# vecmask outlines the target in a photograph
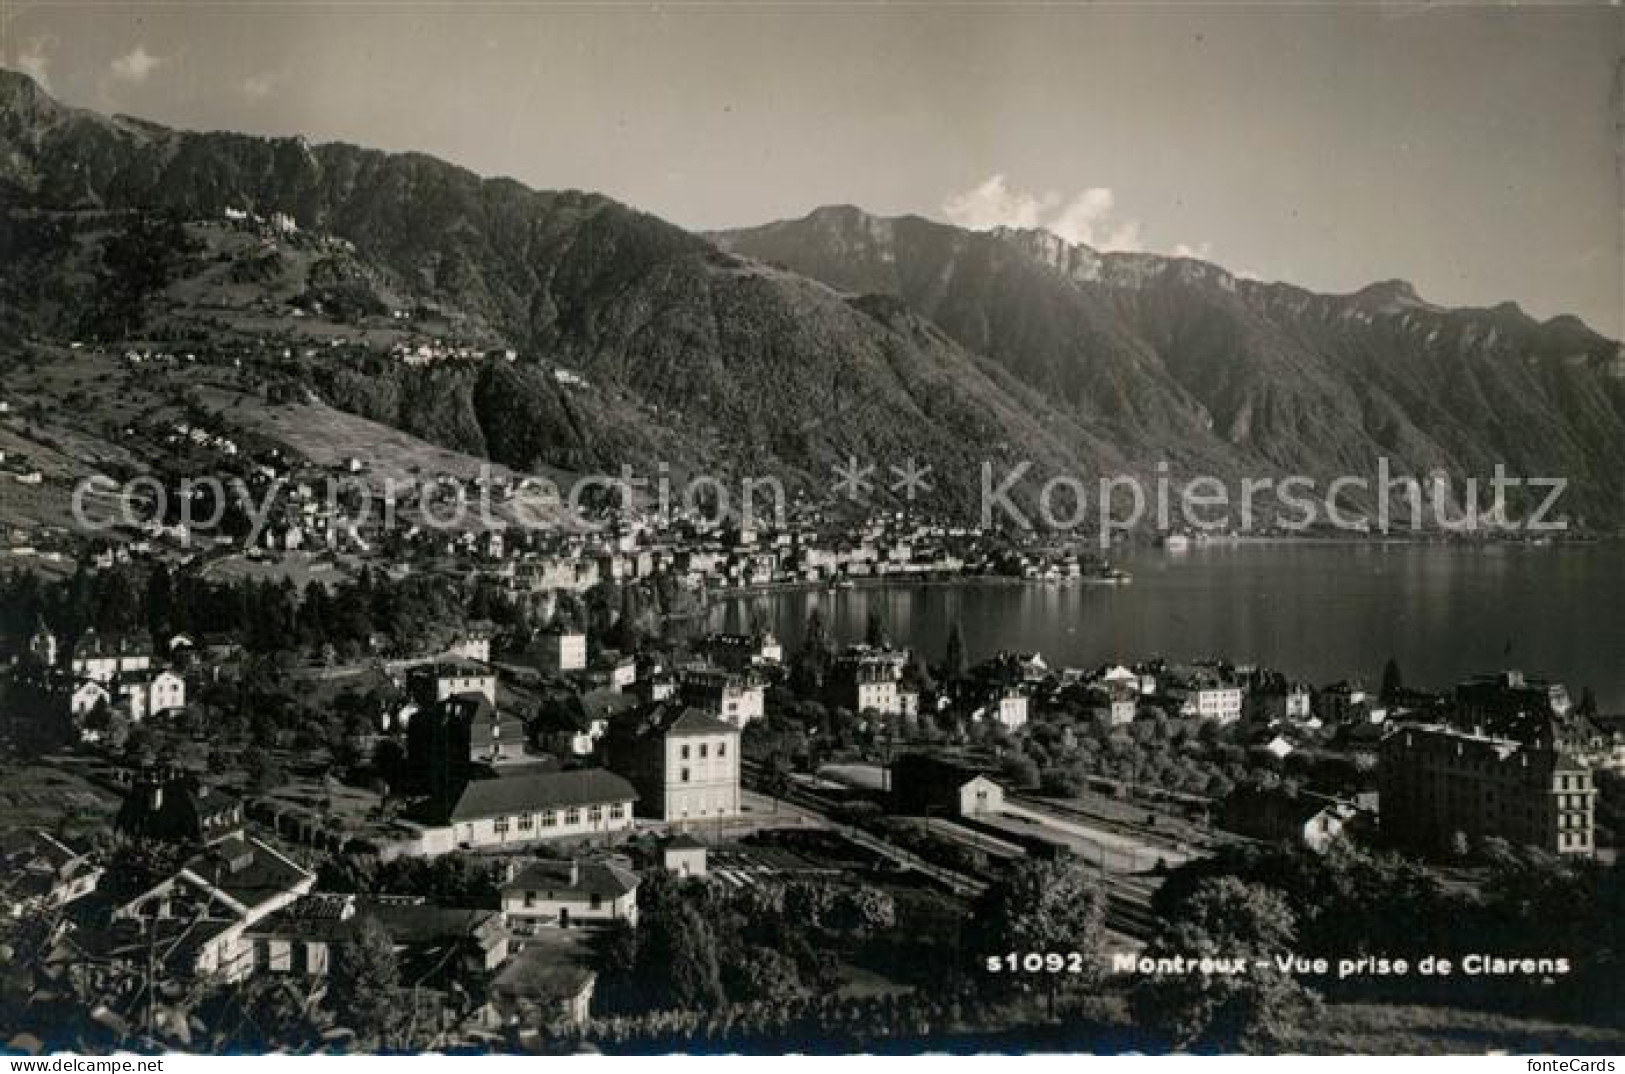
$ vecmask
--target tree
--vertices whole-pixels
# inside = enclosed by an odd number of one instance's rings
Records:
[[[1391,704],[1399,698],[1404,690],[1403,676],[1396,660],[1390,656],[1384,667],[1380,697],[1385,704]]]
[[[1074,988],[1090,984],[1098,978],[1106,907],[1106,895],[1086,867],[1080,862],[1022,860],[980,897],[973,917],[972,950],[985,960],[1015,952],[1020,957],[1027,954],[1081,956],[1075,963],[1081,972],[1033,974],[988,971],[983,980],[991,987],[1026,991],[1040,983],[1047,983],[1052,1015],[1057,994],[1064,986]]]
[[[866,621],[865,638],[865,644],[873,648],[888,648],[888,639],[884,620],[877,608],[869,611]]]
[[[794,961],[784,953],[769,947],[746,948],[743,958],[730,962],[728,973],[728,990],[730,1000],[737,1003],[760,1002],[783,1002],[801,994],[800,974]]]
[[[652,1008],[694,1010],[718,1007],[725,1001],[721,978],[716,937],[709,923],[696,907],[673,892],[673,897],[663,899],[640,924],[637,978],[645,992],[645,1003]]]
[[[821,611],[815,607],[809,614],[800,649],[792,669],[792,689],[801,694],[810,695],[822,689],[825,676],[833,659],[833,646]]]
[[[262,747],[256,746],[245,751],[242,760],[242,766],[247,776],[249,789],[255,794],[263,794],[283,783],[286,777],[284,771],[269,751]]]
[[[1141,958],[1190,960],[1204,958],[1235,960],[1241,965],[1237,972],[1168,972],[1143,976],[1130,996],[1136,1022],[1162,1037],[1171,1048],[1203,1047],[1229,1052],[1265,1052],[1287,1044],[1315,1001],[1292,974],[1280,972],[1272,960],[1295,950],[1296,920],[1284,896],[1270,888],[1227,876],[1202,880],[1162,923]]]
[[[967,658],[962,626],[960,620],[956,619],[951,623],[947,640],[944,667],[944,676],[952,684],[963,680],[967,672]]]
[[[175,619],[176,609],[173,582],[168,566],[160,561],[152,569],[147,579],[146,596],[146,611],[149,631],[160,644],[167,645],[168,638],[176,627]]]
[[[397,991],[399,984],[399,968],[390,936],[374,917],[360,917],[350,937],[338,946],[333,963],[328,1000],[335,1015],[362,1038],[383,1043],[401,1026],[403,1013]]]

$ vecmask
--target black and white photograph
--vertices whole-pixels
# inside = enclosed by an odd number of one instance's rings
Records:
[[[1162,1065],[1233,1056],[1496,1056],[1507,1070],[1611,1073],[1625,1049],[1625,194],[1625,8],[1610,2],[1093,3],[0,0],[0,1064],[8,1071],[127,1074],[424,1056],[435,1069],[579,1055],[648,1056],[1140,1056]]]

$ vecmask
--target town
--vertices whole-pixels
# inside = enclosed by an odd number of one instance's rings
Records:
[[[1625,723],[1563,687],[1510,669],[1436,692],[1410,685],[1392,662],[1378,685],[1303,683],[1278,670],[1218,658],[1059,668],[1033,652],[968,653],[957,623],[942,654],[913,651],[873,615],[862,637],[837,638],[816,610],[791,651],[765,621],[737,634],[703,629],[704,590],[786,577],[837,587],[872,565],[955,562],[955,535],[867,522],[824,560],[786,533],[724,533],[677,552],[643,547],[635,531],[540,554],[482,551],[479,568],[399,573],[363,568],[352,581],[223,580],[152,556],[87,557],[58,581],[19,571],[0,578],[7,661],[4,681],[6,1030],[10,1047],[568,1050],[779,1046],[821,1035],[836,1050],[894,1041],[981,1041],[1035,1026],[1062,1039],[1167,1040],[1189,1020],[1188,995],[1106,971],[1112,954],[1178,958],[1198,917],[1223,908],[1236,932],[1282,926],[1281,945],[1330,960],[1481,952],[1562,956],[1570,974],[1510,975],[1479,1001],[1581,1013],[1610,968],[1604,934],[1579,931],[1616,889]],[[1257,982],[1268,1020],[1198,1026],[1188,1040],[1242,1048],[1340,1010],[1287,978]],[[1349,1003],[1418,999],[1417,985],[1356,978],[1322,986]],[[1025,560],[1029,585],[1059,572]]]

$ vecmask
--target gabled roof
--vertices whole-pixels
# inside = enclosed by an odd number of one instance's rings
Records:
[[[721,734],[739,734],[738,728],[698,709],[689,707],[684,709],[662,722],[661,729],[668,737],[694,737]]]
[[[260,840],[233,836],[189,859],[183,869],[249,910],[295,890],[301,885],[314,880],[314,875]]]
[[[585,805],[596,805],[635,801],[637,796],[631,784],[621,777],[603,769],[581,769],[572,771],[517,775],[471,782],[463,790],[451,811],[449,818],[452,822]]]
[[[534,862],[502,886],[504,890],[547,890],[555,893],[555,897],[566,895],[599,896],[610,898],[618,898],[636,890],[641,880],[634,872],[613,862],[587,861],[576,863],[576,874],[573,883],[571,877],[572,863],[560,861]]]

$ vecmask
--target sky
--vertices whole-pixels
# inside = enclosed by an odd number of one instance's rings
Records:
[[[914,213],[971,227],[1039,226],[1104,249],[1139,249],[1207,258],[1242,274],[1343,293],[1380,279],[1405,278],[1434,303],[1485,306],[1512,299],[1538,318],[1573,312],[1618,339],[1625,302],[1620,75],[1625,80],[1625,13],[1616,5],[1026,5],[378,3],[39,4],[0,0],[0,64],[31,73],[64,102],[193,129],[226,129],[424,151],[485,174],[510,176],[537,188],[597,190],[694,230],[802,216],[820,204],[855,204],[878,214]]]

